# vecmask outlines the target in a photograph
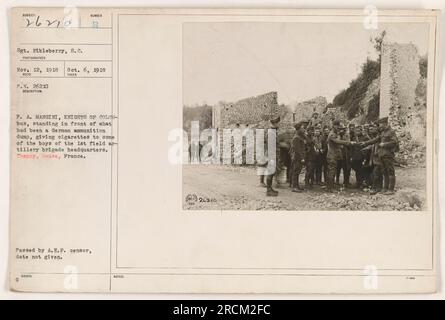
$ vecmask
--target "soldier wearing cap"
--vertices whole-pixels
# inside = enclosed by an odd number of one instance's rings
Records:
[[[371,168],[370,175],[370,184],[372,187],[372,193],[376,193],[377,191],[381,191],[383,184],[383,175],[381,171],[381,164],[380,159],[378,156],[378,146],[380,137],[379,135],[378,126],[374,123],[369,127],[369,132],[371,140],[376,142],[370,146],[371,150],[370,151],[370,170]]]
[[[327,192],[333,192],[334,186],[334,181],[337,170],[338,161],[342,161],[343,155],[341,147],[350,145],[351,143],[350,141],[344,140],[340,138],[340,129],[341,125],[339,120],[333,120],[333,127],[328,136],[327,141],[328,146],[327,161],[328,167]]]
[[[269,160],[267,165],[266,184],[267,189],[266,194],[268,196],[277,196],[278,192],[272,188],[273,178],[279,175],[281,167],[280,166],[280,149],[278,137],[278,129],[280,121],[280,116],[272,116],[270,120],[271,129],[275,129],[267,133],[273,135],[272,142],[274,137],[275,144],[275,154],[271,155],[269,149],[268,152]],[[269,141],[269,136],[268,136],[266,141]]]
[[[390,127],[388,121],[388,117],[384,117],[379,120],[379,127],[380,135],[381,139],[379,144],[378,155],[380,159],[384,178],[383,189],[384,193],[389,194],[393,194],[395,190],[395,185],[396,179],[394,166],[395,156],[395,152],[397,152],[399,147],[399,143],[396,135],[394,130]]]
[[[356,179],[356,188],[361,188],[364,182],[365,176],[363,166],[365,155],[365,151],[362,150],[360,143],[369,140],[363,133],[362,126],[355,126],[354,137],[350,140],[359,144],[350,147],[351,153],[351,168],[354,170]]]
[[[315,128],[313,137],[315,153],[314,169],[315,179],[315,184],[317,185],[321,185],[322,183],[322,179],[323,157],[323,139],[321,125],[317,125],[317,127]]]
[[[341,171],[343,171],[343,183],[345,187],[349,187],[350,183],[351,162],[350,157],[350,145],[342,145],[340,147],[342,155],[341,161],[340,159],[337,164],[336,179],[336,184],[340,184],[339,180]],[[340,124],[339,131],[339,135],[341,140],[347,141],[351,141],[350,138],[348,129],[344,126]]]
[[[348,134],[351,141],[355,140],[354,139],[355,131],[355,127],[356,127],[354,123],[350,122],[352,123],[349,123],[348,128]]]
[[[345,149],[344,153],[344,158],[345,176],[346,176],[344,180],[345,187],[349,187],[350,185],[350,179],[352,167],[352,161],[351,157],[352,153],[352,146],[347,146],[343,148]],[[353,122],[349,123],[348,127],[343,138],[347,140],[355,142],[355,129],[356,125]]]
[[[311,128],[310,127],[314,128],[319,125],[321,125],[322,120],[319,117],[319,116],[318,112],[314,112],[312,115],[311,119],[308,121],[307,128]]]
[[[299,176],[303,167],[305,163],[306,151],[305,147],[306,141],[304,123],[303,121],[297,123],[294,127],[296,131],[291,143],[290,149],[291,167],[292,173],[291,182],[292,192],[302,192],[304,189],[300,186],[299,181]]]
[[[362,150],[364,154],[363,171],[364,177],[364,181],[366,181],[367,185],[372,186],[373,184],[374,170],[375,164],[379,162],[378,156],[374,149],[378,147],[367,142],[378,137],[378,127],[371,122],[368,126],[366,141],[362,145]],[[381,190],[381,176],[376,184]]]
[[[314,131],[314,127],[310,126],[309,125],[306,131],[306,157],[305,162],[306,166],[305,179],[305,184],[306,188],[310,189],[313,187],[315,170],[316,152],[315,148]]]
[[[363,133],[365,137],[369,137],[370,135],[369,131],[370,125],[369,123],[365,123],[363,126]]]
[[[394,131],[390,128],[387,117],[385,117],[378,120],[378,127],[379,135],[370,140],[366,141],[364,145],[368,145],[373,144],[372,154],[372,158],[374,166],[373,173],[373,186],[371,194],[375,194],[382,191],[382,177],[383,179],[383,193],[388,194],[394,194],[396,176],[395,178],[394,162],[395,152],[397,152],[399,145],[397,137]]]
[[[327,181],[328,173],[327,167],[328,169],[327,162],[327,156],[328,148],[327,139],[331,130],[328,125],[323,128],[321,143],[322,145],[321,160],[322,164],[322,168],[324,183],[328,182]]]

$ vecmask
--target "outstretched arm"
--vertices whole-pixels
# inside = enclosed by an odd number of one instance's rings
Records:
[[[346,145],[348,146],[351,145],[351,142],[346,140],[343,140],[335,137],[331,137],[330,140],[335,143],[337,144]]]
[[[361,147],[365,147],[380,141],[381,137],[379,136],[378,136],[374,138],[360,143],[363,146]]]

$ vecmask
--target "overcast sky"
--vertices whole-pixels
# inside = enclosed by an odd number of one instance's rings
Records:
[[[428,24],[415,23],[379,24],[379,30],[365,30],[362,24],[342,23],[233,23],[184,23],[183,28],[183,103],[188,105],[199,103],[215,104],[219,101],[233,101],[271,91],[277,91],[279,103],[289,103],[310,99],[317,96],[324,96],[330,101],[342,89],[346,88],[351,80],[355,78],[360,71],[360,67],[368,56],[376,58],[375,50],[369,40],[371,36],[376,37],[384,28],[387,32],[387,42],[412,43],[416,45],[421,55],[427,53],[428,41]]]

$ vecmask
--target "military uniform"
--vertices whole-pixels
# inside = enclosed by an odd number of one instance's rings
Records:
[[[293,187],[295,191],[302,190],[299,184],[299,176],[301,172],[304,165],[304,160],[306,156],[306,152],[305,139],[297,132],[293,138],[291,143],[290,152],[291,164],[292,174],[291,183],[291,187]]]
[[[392,192],[394,191],[396,178],[395,173],[394,165],[395,157],[395,153],[398,149],[398,140],[396,135],[394,131],[389,126],[382,131],[380,136],[381,138],[378,151],[378,156],[380,160],[383,174],[385,179],[384,180],[383,189]]]
[[[280,150],[278,135],[278,123],[281,121],[279,116],[271,119],[272,129],[276,130],[267,131],[266,138],[267,144],[270,139],[275,141],[275,158],[270,154],[270,150],[268,150],[268,158],[269,158],[266,171],[267,171],[266,180],[266,185],[267,189],[266,194],[268,196],[277,196],[278,192],[273,189],[272,186],[274,176],[279,175],[281,169]]]
[[[351,143],[348,141],[342,140],[337,132],[338,129],[336,128],[339,124],[337,120],[333,122],[334,127],[329,134],[327,140],[328,149],[327,156],[328,173],[327,186],[327,191],[332,192],[334,187],[334,181],[337,170],[338,163],[342,161],[343,157],[342,148],[340,148],[344,145],[348,145]]]
[[[266,187],[265,179],[266,175],[265,174],[268,161],[266,156],[267,152],[267,143],[268,145],[267,138],[267,129],[264,129],[264,137],[265,135],[264,142],[264,146],[263,144],[264,155],[263,153],[264,158],[260,159],[258,154],[258,152],[256,156],[257,158],[257,163],[258,169],[257,171],[259,175],[260,179],[260,186],[265,187]]]
[[[322,178],[323,158],[323,147],[322,142],[323,138],[321,134],[317,136],[314,135],[313,140],[314,142],[315,154],[314,166],[315,182],[319,186],[322,182]]]
[[[381,138],[379,134],[370,140],[366,141],[363,145],[364,146],[370,145],[370,167],[372,171],[371,178],[372,184],[372,188],[371,195],[381,191],[382,187],[383,177],[383,169],[382,165],[381,160],[378,154],[379,152],[379,146]]]
[[[327,181],[328,172],[327,167],[328,169],[327,160],[328,145],[327,141],[329,133],[327,134],[323,133],[321,139],[321,144],[322,148],[321,157],[322,169],[324,182],[326,183]]]
[[[353,123],[349,124],[348,131],[348,135],[350,139],[350,141],[354,141],[355,139],[355,124],[351,124]]]
[[[345,185],[347,188],[350,184],[350,179],[352,167],[352,160],[353,146],[347,146],[346,149],[347,149],[345,157],[345,167],[347,172],[346,174]],[[350,123],[346,134],[347,136],[347,140],[356,142],[355,128],[356,128],[355,124],[351,123]]]
[[[359,188],[361,187],[365,179],[365,175],[363,165],[365,154],[360,145],[350,146],[351,154],[351,168],[354,170],[356,179],[356,187]],[[363,142],[369,140],[362,134],[358,135],[356,134],[355,133],[353,141],[354,141],[358,143]]]
[[[378,157],[378,152],[380,140],[380,136],[379,136],[371,140],[373,141],[377,141],[372,145],[371,151],[371,155],[372,177],[372,189],[373,189],[372,193],[380,192],[382,188],[383,178],[383,169],[381,161],[379,155]]]
[[[374,151],[373,153],[374,146],[368,144],[368,141],[371,140],[377,136],[373,133],[371,134],[370,130],[372,130],[373,126],[371,127],[370,128],[368,124],[368,130],[367,128],[364,137],[365,135],[365,141],[362,148],[364,159],[363,164],[363,179],[369,187],[373,185],[373,169],[374,171],[373,157]],[[367,132],[369,132],[369,134],[366,133]]]
[[[306,187],[311,188],[312,188],[314,180],[315,168],[316,155],[315,146],[315,142],[313,134],[310,134],[306,139],[306,156],[305,160],[306,168],[305,179],[305,183]]]
[[[343,170],[343,182],[345,186],[349,186],[351,167],[350,152],[351,154],[350,147],[347,145],[342,145],[341,147],[342,157],[338,162],[337,164],[336,179],[337,184],[340,184],[339,181],[341,171]],[[351,141],[350,138],[349,133],[345,132],[341,134],[340,135],[340,139],[344,140],[345,141]]]

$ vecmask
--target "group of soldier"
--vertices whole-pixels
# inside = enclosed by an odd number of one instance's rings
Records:
[[[362,125],[357,125],[350,123],[346,126],[341,121],[333,119],[329,125],[324,125],[316,112],[311,119],[307,121],[300,121],[294,125],[295,133],[289,145],[282,145],[277,138],[276,170],[271,174],[260,176],[260,184],[267,188],[267,196],[277,196],[278,192],[272,188],[273,178],[280,185],[279,177],[284,165],[287,167],[287,177],[293,192],[300,193],[307,189],[312,189],[314,185],[320,185],[328,192],[333,192],[336,188],[341,186],[340,181],[341,172],[343,176],[343,187],[348,188],[368,189],[371,194],[381,193],[392,195],[395,191],[395,183],[396,179],[394,165],[396,153],[399,147],[398,139],[393,129],[389,125],[387,116],[376,121]],[[270,119],[271,128],[278,130],[280,123],[280,116]],[[355,173],[355,185],[349,183],[352,169]],[[305,167],[304,186],[299,177]]]

